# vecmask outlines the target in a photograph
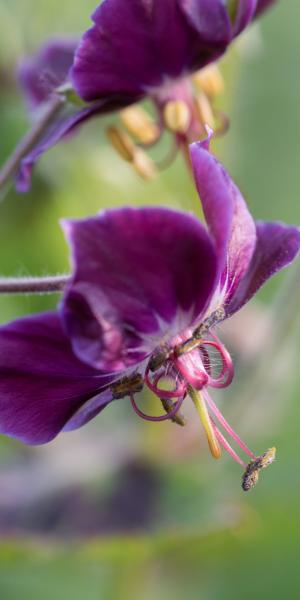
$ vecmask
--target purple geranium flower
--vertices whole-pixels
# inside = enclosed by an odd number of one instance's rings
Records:
[[[42,154],[89,118],[104,113],[122,109],[145,98],[150,98],[154,103],[158,117],[157,123],[151,121],[148,115],[135,107],[120,114],[123,125],[141,143],[147,146],[158,140],[163,130],[167,128],[174,134],[176,146],[186,150],[188,142],[198,139],[205,134],[204,124],[212,125],[213,114],[211,102],[220,88],[220,76],[215,71],[203,73],[192,81],[189,76],[216,60],[224,53],[231,42],[252,20],[259,5],[259,0],[244,0],[227,4],[222,0],[131,0],[104,0],[92,15],[94,25],[83,37],[75,53],[75,60],[68,77],[78,95],[87,105],[63,116],[51,126],[42,139],[23,161],[17,179],[18,191],[26,191],[30,185],[32,168]],[[70,47],[62,43],[53,63],[53,57],[57,48],[57,41],[52,48],[50,43],[31,61],[30,78],[30,89],[28,89],[28,74],[25,79],[25,93],[35,94],[38,85],[38,98],[43,99],[40,93],[41,83],[51,75],[51,81],[63,79],[70,56]],[[149,160],[141,159],[141,148],[136,148],[123,130],[113,127],[108,130],[109,139],[125,159],[133,164],[137,171],[147,177],[149,170]],[[195,91],[195,82],[201,91]],[[49,91],[54,92],[51,85]]]
[[[79,40],[63,38],[55,38],[43,45],[34,56],[26,59],[21,63],[18,73],[18,78],[21,85],[30,110],[34,109],[49,99],[51,95],[58,87],[67,82],[69,72],[74,60],[75,51]]]
[[[32,444],[47,442],[57,435],[60,430],[70,430],[81,426],[97,414],[111,401],[130,396],[133,408],[141,417],[159,421],[170,419],[182,424],[180,408],[188,395],[192,398],[201,417],[213,456],[220,457],[222,445],[246,470],[243,482],[244,489],[250,489],[257,481],[259,471],[274,459],[274,448],[258,457],[251,452],[229,425],[209,395],[209,389],[229,386],[233,376],[233,365],[229,354],[214,332],[215,326],[241,308],[272,275],[293,261],[300,249],[300,228],[279,223],[254,222],[239,191],[219,162],[210,153],[208,139],[191,147],[191,159],[207,227],[190,214],[165,208],[126,208],[104,211],[98,216],[77,221],[63,221],[63,227],[72,250],[73,273],[57,313],[48,313],[19,320],[0,328],[0,431]],[[150,388],[162,402],[166,414],[158,417],[149,417],[137,407],[135,396],[144,386]],[[248,467],[232,448],[220,430],[220,425],[251,459]],[[217,374],[214,367],[216,356],[221,366]]]

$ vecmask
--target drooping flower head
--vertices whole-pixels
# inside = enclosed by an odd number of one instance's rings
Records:
[[[239,191],[222,166],[209,151],[209,139],[191,146],[191,157],[195,179],[206,221],[206,227],[190,214],[166,208],[126,208],[104,211],[98,216],[77,221],[63,221],[63,227],[72,253],[72,276],[66,288],[58,311],[19,320],[0,328],[0,431],[32,444],[48,442],[62,430],[69,430],[82,426],[112,401],[129,397],[136,413],[143,418],[160,421],[168,419],[184,424],[180,409],[188,396],[192,399],[200,415],[213,456],[219,458],[222,446],[245,470],[243,487],[248,490],[256,483],[259,472],[274,459],[274,448],[256,457],[225,420],[211,397],[209,389],[229,386],[233,376],[233,365],[230,355],[215,333],[215,327],[242,307],[270,276],[289,264],[298,254],[300,247],[300,228],[279,223],[254,222]],[[161,401],[165,414],[149,418],[137,404],[137,396],[143,387],[150,389]],[[251,460],[247,466],[228,442],[227,437],[231,438]],[[219,368],[216,373],[211,351],[217,356]]]
[[[153,174],[154,168],[147,155],[142,152],[142,148],[154,144],[166,128],[174,135],[174,150],[181,147],[187,154],[187,143],[205,136],[205,123],[213,127],[216,116],[213,106],[213,99],[222,89],[222,79],[214,63],[226,50],[235,37],[250,23],[259,7],[259,0],[224,1],[220,0],[163,0],[103,0],[92,16],[94,25],[82,38],[76,50],[73,65],[70,71],[66,72],[70,57],[70,46],[61,41],[58,53],[56,40],[52,49],[49,44],[31,62],[30,91],[38,89],[39,99],[45,99],[40,93],[42,82],[48,79],[61,81],[64,74],[85,106],[65,114],[47,131],[46,135],[23,161],[17,180],[17,186],[20,191],[26,191],[30,185],[31,171],[40,155],[88,119],[96,115],[119,110],[122,127],[114,125],[107,129],[108,138],[120,155],[146,178]],[[156,115],[155,121],[135,103],[147,97],[153,102]],[[221,128],[226,127],[226,121],[221,116]],[[28,92],[28,75],[25,81],[25,92]]]

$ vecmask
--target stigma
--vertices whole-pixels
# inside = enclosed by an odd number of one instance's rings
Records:
[[[250,461],[247,466],[242,478],[242,488],[245,492],[253,489],[257,483],[259,479],[259,474],[261,470],[267,467],[272,464],[275,459],[276,455],[276,448],[272,447],[261,455]]]

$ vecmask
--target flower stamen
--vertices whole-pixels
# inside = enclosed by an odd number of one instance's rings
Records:
[[[106,134],[108,139],[110,143],[121,158],[127,162],[132,163],[134,159],[134,154],[135,148],[134,144],[129,136],[118,128],[114,126],[107,127]]]
[[[120,157],[127,162],[131,164],[136,173],[145,180],[149,180],[154,178],[156,174],[156,168],[150,157],[139,147],[137,147],[127,133],[114,126],[107,127],[106,133],[108,140]]]
[[[183,401],[184,400],[184,396],[179,399],[167,413],[167,414],[156,416],[147,415],[147,414],[140,410],[135,401],[133,394],[131,392],[130,397],[131,403],[134,410],[137,415],[144,420],[152,422],[160,422],[168,420],[172,420],[180,409]]]
[[[183,355],[184,354],[192,351],[199,347],[204,341],[205,340],[195,339],[191,337],[183,343],[175,347],[174,352],[177,358],[178,357]]]
[[[164,389],[159,387],[159,382],[165,378],[165,373],[159,373],[154,377],[150,378],[149,370],[149,366],[148,366],[145,373],[145,382],[150,390],[159,397],[163,396],[165,398],[180,398],[181,396],[185,396],[187,387],[186,383],[183,379],[178,377],[174,381],[174,378],[170,378],[175,382],[175,388],[171,390]]]
[[[148,366],[149,370],[153,372],[158,370],[167,361],[169,357],[171,352],[168,346],[160,346],[155,352],[152,356],[149,362]]]
[[[199,121],[202,126],[206,126],[207,125],[212,128],[215,128],[215,121],[214,112],[211,104],[208,98],[204,92],[201,92],[195,99],[195,106],[197,117]]]
[[[166,103],[164,108],[163,115],[164,121],[167,128],[174,133],[184,134],[188,132],[190,126],[191,120],[191,115],[190,110],[188,106],[185,101],[179,100],[171,100]]]
[[[138,372],[129,377],[125,377],[115,383],[115,384],[111,385],[111,389],[112,395],[114,399],[121,399],[128,395],[141,392],[143,388],[143,381],[142,377]]]
[[[225,319],[226,315],[225,309],[223,307],[219,307],[214,311],[206,318],[204,320],[193,332],[193,338],[198,339],[202,339],[207,332],[213,327],[214,327]]]
[[[211,100],[215,98],[223,93],[225,89],[225,85],[223,77],[219,69],[215,63],[213,63],[198,71],[193,75],[192,80],[195,85],[199,91],[203,91]]]
[[[216,405],[206,390],[204,388],[203,394],[208,405],[210,409],[215,416],[219,422],[224,428],[229,435],[246,454],[252,459],[256,458],[255,454],[251,451],[225,419],[221,412]]]
[[[181,426],[185,426],[186,424],[186,420],[183,414],[178,411],[177,410],[176,414],[171,417],[169,416],[170,420],[177,424]],[[164,409],[169,415],[172,411],[174,406],[174,404],[170,398],[160,398]]]
[[[151,145],[158,141],[161,134],[161,131],[158,125],[144,109],[137,105],[134,105],[120,111],[119,116],[123,124],[129,133],[135,137],[142,145]]]
[[[211,419],[213,427],[216,437],[227,453],[240,465],[245,468],[247,467],[247,464],[240,458],[223,435],[213,420],[214,419]]]

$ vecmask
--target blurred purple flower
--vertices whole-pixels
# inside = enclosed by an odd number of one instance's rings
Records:
[[[237,34],[241,32],[253,19],[257,5],[257,0],[243,0],[234,5],[234,15],[230,14],[223,0],[160,0],[104,0],[92,15],[94,25],[83,37],[75,53],[75,59],[69,77],[78,96],[87,103],[85,107],[62,116],[46,133],[44,137],[23,161],[17,179],[17,190],[24,192],[30,187],[31,174],[34,164],[43,153],[88,119],[94,116],[121,109],[148,97],[154,102],[158,115],[158,123],[149,130],[151,135],[146,138],[154,143],[166,127],[173,132],[178,146],[186,148],[187,142],[199,139],[205,132],[203,122],[210,124],[210,100],[204,92],[214,95],[217,82],[206,81],[203,77],[199,79],[203,95],[197,96],[189,76],[220,57]],[[25,86],[25,93],[36,102],[46,98],[46,90],[53,92],[52,82],[61,80],[70,65],[72,47],[66,42],[49,44],[21,69],[21,80]],[[134,159],[122,134],[113,130],[113,143],[123,154],[134,163]],[[137,132],[136,115],[126,116],[126,125]],[[143,141],[145,134],[142,130],[150,126],[146,122],[138,126],[139,142]]]
[[[276,2],[279,0],[258,0],[255,12],[255,16],[257,16],[259,15],[268,8]]]
[[[180,422],[179,408],[187,394],[192,397],[201,415],[213,455],[219,457],[221,444],[240,464],[244,464],[220,432],[217,420],[257,465],[248,476],[254,479],[266,456],[256,458],[227,423],[208,394],[208,387],[226,387],[233,378],[233,368],[230,356],[213,331],[215,326],[236,312],[252,297],[268,278],[294,260],[300,249],[300,228],[279,223],[254,222],[239,191],[222,166],[210,153],[208,139],[191,147],[193,170],[207,225],[203,225],[192,215],[165,208],[126,208],[105,211],[98,216],[78,221],[63,221],[63,227],[72,250],[73,274],[58,312],[29,317],[4,326],[0,330],[0,432],[33,444],[47,442],[61,430],[69,430],[82,426],[113,400],[129,395],[135,410],[140,416],[153,420],[173,419]],[[134,395],[146,384],[162,401],[166,414],[159,417],[147,417],[136,405]],[[220,372],[216,375],[210,353],[213,348],[221,365]]]
[[[73,63],[75,51],[79,40],[63,38],[57,38],[49,41],[42,46],[35,55],[22,61],[18,71],[18,78],[28,104],[30,110],[34,109],[44,102],[48,100],[51,95],[57,88],[68,80],[69,72]]]

